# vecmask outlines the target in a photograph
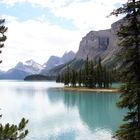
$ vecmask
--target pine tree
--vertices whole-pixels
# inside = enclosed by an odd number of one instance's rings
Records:
[[[26,125],[28,122],[28,120],[26,120],[23,118],[19,124],[20,125],[15,125],[13,124],[11,125],[8,123],[4,125],[3,126],[0,122],[0,140],[20,140],[24,138],[25,138],[28,133],[28,130],[25,130]],[[4,47],[4,40],[5,42],[7,38],[4,34],[7,30],[8,28],[4,26],[5,21],[4,19],[0,19],[0,48]],[[3,115],[0,115],[0,119],[2,116]],[[1,49],[0,52],[1,54]],[[1,60],[0,63],[2,62]]]
[[[58,76],[56,78],[56,82],[59,83],[61,82],[61,75],[59,73]]]
[[[60,75],[60,83],[64,83],[64,74],[60,74],[58,76]],[[57,77],[58,78],[59,80],[59,77]],[[57,80],[57,79],[56,78],[56,80]]]
[[[120,42],[119,44],[123,49],[121,56],[122,56],[124,70],[123,68],[121,75],[125,84],[122,88],[122,92],[121,99],[117,104],[120,108],[127,108],[128,112],[124,118],[125,124],[123,124],[117,132],[116,135],[120,140],[140,140],[140,0],[129,0],[128,2],[121,7],[115,10],[110,14],[113,15],[125,14],[125,16],[123,19],[124,24],[120,26],[120,28],[117,34],[119,36]]]
[[[71,85],[74,87],[76,87],[77,78],[77,74],[75,70],[73,68],[71,72],[71,77],[69,78],[71,78],[70,82],[71,80]]]
[[[6,32],[8,28],[4,26],[5,20],[6,19],[0,19],[0,50],[2,47],[3,48],[4,47],[4,43],[2,42],[6,41],[7,37],[5,36],[5,32]],[[3,60],[0,60],[0,64],[2,61]],[[1,49],[0,52],[1,53],[2,52]]]
[[[89,87],[89,60],[87,55],[87,58],[85,62],[85,71],[84,69],[85,73],[85,86],[88,87]]]
[[[13,124],[11,125],[8,123],[4,125],[0,124],[0,140],[20,140],[24,138],[25,138],[28,133],[28,130],[25,130],[26,125],[28,122],[28,120],[26,120],[23,118],[19,124],[20,125],[15,125]]]
[[[106,67],[105,65],[102,69],[102,73],[103,77],[102,76],[103,80],[103,86],[104,88],[108,88],[109,86],[109,72]]]
[[[64,75],[64,84],[68,86],[69,86],[70,82],[70,69],[68,65]]]
[[[97,79],[98,87],[101,88],[102,88],[103,78],[102,66],[101,62],[101,58],[99,58],[96,71],[97,75],[96,73],[97,77]]]
[[[89,87],[91,88],[95,87],[95,74],[94,67],[92,59],[90,62],[89,60],[89,69],[88,67],[89,71],[89,75],[88,78],[89,76],[88,80],[89,78],[88,83]]]
[[[82,81],[82,70],[80,69],[78,73],[78,81],[77,79],[79,87],[81,87]]]
[[[81,70],[82,74],[82,81],[83,87],[86,87],[86,74],[85,69],[83,69]]]

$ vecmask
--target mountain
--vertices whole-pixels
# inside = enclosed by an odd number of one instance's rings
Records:
[[[68,52],[65,52],[63,56],[61,57],[55,56],[51,56],[47,62],[43,65],[45,67],[42,71],[41,73],[45,74],[43,73],[47,74],[46,73],[50,70],[55,67],[62,65],[74,59],[75,57],[75,53],[72,51]]]
[[[4,73],[0,74],[0,79],[23,79],[28,75],[41,73],[39,72],[44,68],[39,64],[37,63],[33,60],[29,60],[24,63],[20,62],[13,68]]]
[[[87,55],[89,59],[96,61],[100,58],[99,57],[102,59],[102,63],[103,63],[111,67],[113,67],[112,62],[116,61],[118,52],[120,52],[121,48],[122,47],[118,47],[118,42],[119,44],[118,38],[116,34],[119,27],[122,21],[123,20],[119,20],[111,25],[111,29],[96,31],[92,31],[88,33],[85,37],[83,37],[80,43],[78,53],[77,51],[76,56],[75,58],[79,60],[80,59],[81,59],[85,60],[87,57]],[[115,63],[116,67],[119,67],[119,63]]]
[[[103,64],[105,64],[109,67],[118,68],[120,67],[121,63],[118,59],[117,54],[121,51],[121,47],[118,47],[118,38],[116,34],[119,27],[123,22],[123,20],[119,20],[111,25],[111,29],[102,30],[98,31],[91,31],[85,36],[84,36],[80,42],[79,47],[79,49],[75,56],[75,59],[72,61],[62,65],[52,68],[48,73],[50,75],[56,76],[57,75],[65,70],[68,65],[73,68],[78,70],[79,69],[83,66],[84,62],[84,61],[87,57],[87,55],[89,59],[95,61],[93,62],[97,62],[100,57],[101,59]]]
[[[26,71],[24,72],[35,74],[40,73],[40,72],[43,68],[44,67],[33,60],[31,60],[33,59],[29,60],[24,63],[20,62],[16,65],[14,69],[19,69],[17,70]]]
[[[0,70],[0,74],[4,74],[5,72]]]
[[[75,53],[72,51],[68,52],[65,52],[61,59],[60,60],[61,63],[63,64],[75,58]]]
[[[60,57],[55,56],[51,56],[46,63],[45,62],[43,66],[45,67],[45,70],[50,70],[50,69],[59,65],[60,65]]]

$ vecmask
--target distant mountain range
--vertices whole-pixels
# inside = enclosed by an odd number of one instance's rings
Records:
[[[68,65],[73,68],[77,70],[81,68],[83,66],[84,62],[84,61],[87,57],[95,62],[98,61],[99,57],[101,58],[103,64],[106,64],[107,67],[114,68],[119,68],[121,65],[121,61],[118,60],[117,54],[121,51],[121,47],[118,47],[118,38],[116,34],[119,27],[122,24],[123,20],[120,20],[112,24],[111,29],[96,31],[91,31],[85,36],[84,36],[80,42],[78,52],[75,54],[73,51],[67,52],[61,57],[55,56],[51,56],[47,62],[42,65],[39,64],[32,60],[27,61],[24,63],[20,62],[13,68],[4,73],[0,71],[0,79],[24,79],[27,75],[40,74],[50,76],[56,76],[61,73],[66,69]]]
[[[40,73],[43,68],[40,64],[37,63],[33,60],[29,60],[24,63],[20,62],[13,68],[5,72],[1,73],[0,74],[0,79],[23,79],[28,75],[32,74],[36,74]]]
[[[74,59],[75,57],[75,53],[72,51],[68,52],[65,52],[63,56],[62,57],[52,56],[51,56],[47,62],[46,64],[45,62],[43,66],[45,67],[41,72],[41,73],[46,74],[50,71],[48,70],[50,70],[56,67],[64,64]]]
[[[123,48],[119,47],[118,46],[118,42],[119,44],[118,38],[116,34],[119,27],[122,24],[123,20],[119,20],[111,25],[111,29],[96,31],[91,31],[85,36],[84,36],[80,42],[79,47],[79,49],[75,56],[75,58],[67,63],[57,66],[51,69],[47,74],[50,76],[55,76],[62,73],[67,67],[68,66],[77,70],[78,70],[83,66],[84,62],[84,61],[87,57],[87,55],[89,59],[94,61],[95,62],[96,62],[101,58],[103,64],[110,68],[114,68],[116,69],[120,68],[121,64],[121,61],[119,61],[117,55],[121,50]]]
[[[40,74],[40,73],[44,74],[46,73],[51,69],[55,67],[65,63],[71,60],[75,57],[75,53],[71,51],[67,53],[65,53],[62,57],[52,56],[51,56],[49,60],[45,63],[43,65],[39,64],[33,60],[32,59],[25,62],[24,63],[22,62],[17,63],[17,65],[13,68],[5,72],[1,71],[0,72],[0,79],[24,79],[26,76],[31,75]]]

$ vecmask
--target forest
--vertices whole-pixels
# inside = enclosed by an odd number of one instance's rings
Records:
[[[111,70],[101,63],[101,58],[99,58],[97,62],[93,62],[92,60],[89,60],[88,55],[84,65],[81,69],[77,71],[74,69],[68,66],[67,65],[67,69],[61,74],[60,73],[56,79],[56,82],[59,82],[64,83],[65,86],[78,87],[96,88],[109,88],[111,87],[113,82],[118,82],[120,80],[116,69],[111,69]]]

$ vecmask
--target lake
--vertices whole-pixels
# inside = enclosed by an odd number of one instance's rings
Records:
[[[3,124],[7,122],[16,124],[20,121],[23,116],[30,121],[27,126],[29,130],[29,133],[25,140],[113,140],[112,136],[117,128],[122,122],[122,119],[124,114],[124,110],[121,110],[116,107],[116,103],[119,98],[119,94],[103,93],[97,93],[85,92],[87,93],[81,92],[75,92],[65,91],[53,89],[53,87],[62,87],[62,84],[58,84],[54,82],[34,82],[14,81],[10,81],[0,80],[0,108],[1,108],[0,112],[3,116],[0,120]]]

